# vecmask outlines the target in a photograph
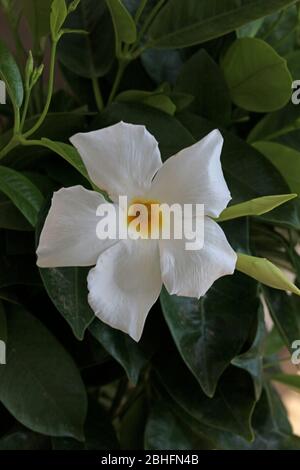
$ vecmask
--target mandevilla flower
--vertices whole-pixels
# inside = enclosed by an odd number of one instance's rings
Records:
[[[148,312],[159,296],[163,283],[170,294],[199,298],[204,295],[214,282],[220,277],[234,272],[237,257],[220,227],[214,220],[226,207],[231,198],[222,170],[220,159],[223,142],[220,132],[216,130],[194,145],[183,150],[162,164],[157,141],[143,126],[121,123],[93,132],[76,134],[70,140],[80,153],[91,180],[96,186],[107,192],[113,204],[117,204],[119,196],[127,196],[130,201],[140,201],[145,204],[152,201],[170,204],[204,204],[204,245],[201,250],[189,251],[185,248],[186,239],[144,239],[100,240],[95,233],[99,218],[96,213],[99,205],[107,202],[99,192],[87,190],[80,186],[62,189],[54,194],[51,207],[42,232],[37,253],[39,267],[86,266],[95,266],[88,274],[89,302],[96,316],[109,325],[128,334],[136,341],[140,339]]]

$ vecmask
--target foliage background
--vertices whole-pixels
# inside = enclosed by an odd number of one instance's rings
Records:
[[[86,270],[81,268],[36,269],[35,247],[54,190],[78,184],[91,187],[79,156],[67,142],[73,133],[104,127],[122,120],[145,125],[157,137],[164,160],[218,127],[226,138],[222,160],[225,176],[233,196],[233,204],[262,196],[300,192],[300,107],[291,103],[292,80],[300,79],[300,41],[299,2],[288,0],[167,0],[163,1],[115,0],[82,0],[65,19],[64,0],[55,0],[50,23],[51,0],[1,0],[2,15],[14,38],[15,46],[10,52],[1,33],[0,50],[0,76],[7,81],[11,100],[0,108],[0,339],[7,341],[7,364],[0,367],[0,449],[286,449],[300,449],[300,437],[294,436],[283,405],[273,386],[274,379],[300,390],[299,376],[282,374],[279,352],[284,344],[292,354],[292,342],[300,338],[300,306],[298,297],[265,286],[239,272],[219,280],[200,301],[170,296],[164,291],[149,316],[141,342],[136,344],[128,337],[96,320],[87,303]],[[266,257],[294,275],[298,284],[300,265],[297,249],[300,226],[300,205],[298,197],[264,216],[238,218],[221,224],[234,249],[242,253]],[[25,114],[31,68],[23,26],[30,35],[30,46],[37,71],[52,51],[50,65],[34,85]],[[274,325],[271,331],[266,329],[262,298],[269,309]],[[58,67],[65,86],[55,93],[50,80],[58,75]],[[85,30],[88,34],[69,32],[60,38],[56,56],[54,50],[61,28]]]

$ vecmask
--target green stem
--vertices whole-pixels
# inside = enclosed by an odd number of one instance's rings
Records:
[[[114,83],[108,100],[108,104],[111,104],[113,101],[115,97],[119,87],[124,72],[128,64],[128,62],[120,59],[118,64],[118,68]]]
[[[53,41],[51,51],[50,67],[48,91],[46,103],[44,107],[43,111],[35,125],[28,131],[24,134],[25,139],[26,138],[30,136],[36,132],[40,127],[43,123],[47,115],[50,106],[53,93],[54,85],[54,81],[55,63],[56,59],[57,41]]]
[[[104,105],[102,96],[100,88],[99,81],[97,77],[93,77],[92,80],[93,89],[94,95],[98,110],[101,112],[104,108]]]
[[[22,117],[20,127],[20,132],[22,132],[26,118],[28,112],[29,106],[30,101],[31,91],[29,88],[26,92],[24,105],[22,113]]]
[[[0,160],[5,157],[8,153],[16,147],[18,146],[18,141],[17,143],[14,137],[10,140],[10,141],[0,152]]]

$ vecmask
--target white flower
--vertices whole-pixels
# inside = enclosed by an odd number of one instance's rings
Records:
[[[236,265],[236,254],[230,246],[221,228],[211,217],[218,217],[230,200],[230,194],[223,175],[220,161],[223,139],[219,131],[215,130],[196,144],[183,150],[162,164],[157,141],[143,126],[121,123],[93,132],[77,134],[70,139],[81,155],[91,180],[96,186],[106,191],[115,205],[120,194],[128,196],[129,200],[158,201],[169,204],[180,203],[205,204],[204,248],[197,251],[186,251],[185,240],[99,240],[96,235],[96,227],[99,219],[96,215],[97,206],[106,201],[100,193],[87,190],[80,186],[62,189],[54,194],[51,207],[42,232],[37,253],[39,267],[86,266],[95,266],[88,275],[89,302],[96,316],[109,325],[129,334],[136,342],[140,339],[148,312],[159,296],[163,282],[170,294],[200,298],[219,277],[233,273]]]

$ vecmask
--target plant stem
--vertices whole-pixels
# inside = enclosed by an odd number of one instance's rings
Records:
[[[54,79],[55,65],[57,45],[57,41],[53,41],[52,45],[51,54],[50,64],[49,81],[47,99],[43,111],[35,125],[30,130],[25,133],[24,134],[24,138],[26,138],[30,136],[36,132],[40,127],[43,123],[47,115],[50,105],[52,97],[54,86]]]
[[[128,64],[128,61],[127,61],[120,59],[118,63],[118,68],[114,83],[108,100],[108,104],[111,104],[113,100],[114,99],[119,87],[123,74]]]
[[[22,132],[26,118],[28,111],[30,101],[31,91],[29,88],[26,92],[25,100],[23,109],[22,113],[22,117],[20,127],[20,132]]]
[[[104,105],[102,96],[100,88],[99,81],[97,77],[93,77],[92,80],[93,89],[94,95],[98,110],[101,112],[104,108]]]

